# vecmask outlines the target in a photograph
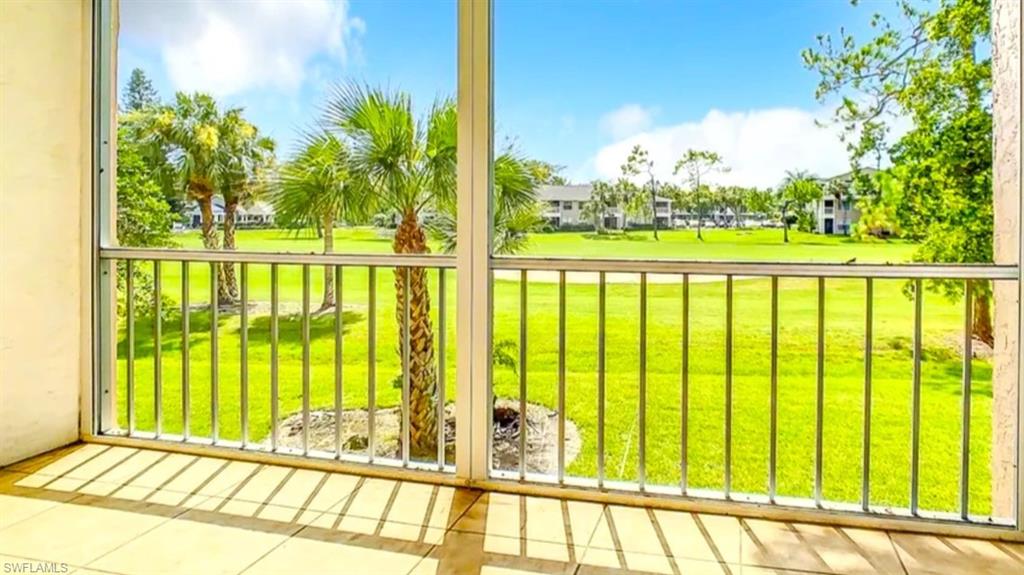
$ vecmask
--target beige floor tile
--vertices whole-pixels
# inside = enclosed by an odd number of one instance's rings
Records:
[[[814,549],[831,571],[848,575],[894,573],[902,572],[900,561],[887,533],[880,531],[802,524],[792,525],[805,544]]]
[[[481,492],[474,490],[440,486],[436,493],[434,504],[429,521],[430,527],[447,528],[455,524],[479,498]]]
[[[62,503],[40,498],[7,495],[0,494],[0,530],[32,517],[57,506]]]
[[[524,518],[521,512],[520,507],[525,499],[523,496],[492,492],[481,494],[458,519],[452,526],[454,529],[465,532],[486,533],[506,537],[518,538]]]
[[[110,449],[109,446],[94,444],[77,444],[52,451],[8,466],[6,469],[24,472],[35,475],[54,477],[62,474],[101,453]]]
[[[109,495],[113,497],[138,501],[144,500],[159,488],[172,480],[197,462],[199,458],[189,455],[169,453],[163,453],[159,459],[134,476],[126,479],[113,491]]]
[[[741,540],[742,564],[763,567],[817,571],[827,571],[829,567],[816,548],[808,544],[799,532],[790,524],[779,522],[750,519],[741,519],[740,523],[742,528]]]
[[[83,565],[167,521],[166,517],[145,513],[116,510],[70,503],[63,503],[0,531],[0,553],[4,553]]]
[[[183,465],[179,473],[172,474],[171,478],[160,483],[154,490],[142,496],[142,500],[156,504],[191,508],[215,495],[229,489],[242,480],[250,472],[255,469],[255,465],[212,458],[197,458],[195,462],[188,465]],[[140,491],[132,490],[125,496],[140,495]]]
[[[111,447],[80,465],[69,470],[57,478],[43,485],[44,489],[69,492],[77,491],[92,482],[99,481],[102,476],[122,465],[129,465],[127,459],[142,455],[141,451],[133,448],[119,447]],[[154,452],[147,451],[143,453],[149,454]]]
[[[271,498],[283,487],[287,479],[298,471],[280,466],[263,466],[253,475],[244,480],[226,496],[217,509],[217,512],[254,518],[261,508],[270,502]]]
[[[247,575],[263,575],[293,573],[304,573],[356,575],[360,574],[375,575],[402,575],[414,568],[421,558],[421,554],[392,548],[383,542],[364,541],[359,543],[350,541],[340,542],[311,539],[299,536],[291,538],[261,559],[243,573]]]
[[[131,541],[113,552],[87,565],[94,569],[132,574],[180,573],[184,575],[230,573],[237,573],[255,561],[269,550],[288,539],[286,535],[220,525],[187,519],[183,517],[168,522]]]
[[[988,574],[1024,573],[1024,562],[1020,557],[999,544],[987,541],[897,533],[892,533],[891,537],[906,569],[911,575],[939,573],[943,574],[974,573],[981,575]]]
[[[169,454],[157,451],[142,450],[124,459],[91,481],[84,484],[76,490],[80,493],[95,495],[110,495],[126,485],[129,481],[150,469]]]
[[[740,563],[740,525],[738,519],[732,517],[659,510],[654,510],[654,516],[665,537],[672,555],[678,559],[694,559],[702,561],[734,563]]]

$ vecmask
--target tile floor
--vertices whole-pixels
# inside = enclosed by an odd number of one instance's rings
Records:
[[[731,517],[624,507],[501,494],[120,447],[80,443],[0,470],[0,563],[2,572],[104,573],[109,574],[209,573],[478,574],[556,573],[609,574],[633,572],[674,574],[863,573],[1024,573],[1024,545],[744,519]]]

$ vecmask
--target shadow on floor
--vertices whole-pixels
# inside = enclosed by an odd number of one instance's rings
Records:
[[[767,521],[483,492],[466,489],[129,448],[80,443],[0,470],[0,565],[64,564],[68,571],[115,573],[488,573],[812,573],[1024,573],[1024,545]]]

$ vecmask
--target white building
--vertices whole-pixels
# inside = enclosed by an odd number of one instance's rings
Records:
[[[819,180],[823,190],[823,196],[813,207],[815,214],[817,225],[816,229],[817,233],[829,235],[849,235],[853,227],[859,219],[860,213],[856,206],[858,196],[854,179],[853,172],[847,172],[833,177]],[[861,170],[868,175],[873,174],[876,170],[869,168],[865,168]]]
[[[275,218],[275,212],[272,204],[262,201],[257,201],[247,206],[239,205],[235,214],[235,222],[237,227],[241,228],[268,227],[273,226]],[[201,212],[197,203],[191,201],[186,208],[189,228],[200,228],[202,219]],[[214,197],[212,203],[212,210],[215,224],[219,226],[224,222],[224,200],[219,197]]]
[[[592,186],[588,184],[576,185],[543,185],[538,188],[538,198],[545,206],[543,216],[550,226],[558,228],[593,224],[583,214],[584,205],[591,200]],[[608,229],[622,229],[628,224],[650,224],[650,218],[628,218],[620,207],[609,209],[605,216],[604,227]],[[658,196],[655,205],[657,221],[660,228],[670,228],[673,224],[671,199]]]

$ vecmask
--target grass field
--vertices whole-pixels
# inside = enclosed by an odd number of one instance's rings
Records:
[[[706,243],[695,242],[693,231],[663,232],[660,243],[641,233],[606,240],[575,233],[542,234],[531,239],[530,254],[590,256],[809,261],[901,262],[908,259],[915,246],[904,243],[857,244],[837,238],[795,233],[791,244],[783,245],[781,230],[742,231],[708,230]],[[902,280],[875,280],[871,494],[873,503],[906,506],[909,498],[913,304],[904,294]],[[826,349],[824,435],[824,493],[827,500],[858,501],[860,494],[863,403],[864,281],[828,280],[826,288]],[[962,304],[928,292],[925,296],[921,450],[921,507],[939,510],[956,510],[959,478],[961,338]],[[779,387],[779,493],[809,497],[813,487],[815,434],[816,280],[780,280]],[[770,287],[768,279],[742,279],[735,282],[734,333],[733,490],[763,494],[768,487]],[[690,485],[720,489],[724,475],[725,283],[720,281],[691,285],[689,461]],[[677,282],[649,284],[647,473],[649,481],[671,485],[679,482],[681,285]],[[621,283],[608,286],[606,458],[609,476],[630,479],[636,477],[639,325],[638,284]],[[581,453],[568,469],[571,475],[593,475],[596,468],[596,407],[597,285],[571,282],[567,296],[567,416],[579,426],[583,441]],[[529,285],[529,348],[527,374],[530,400],[552,407],[557,403],[557,285],[539,281]],[[349,407],[366,406],[367,356],[367,269],[345,269],[344,403]],[[971,512],[985,514],[990,508],[991,367],[987,361],[975,359],[972,401]],[[392,272],[379,269],[377,301],[378,404],[395,405],[401,392],[388,384],[399,372]],[[238,316],[222,311],[219,326],[220,436],[240,437]],[[263,310],[250,317],[250,436],[263,439],[269,430],[269,321]],[[191,313],[191,414],[193,435],[209,432],[210,374],[209,313],[198,308]],[[171,315],[162,328],[164,431],[180,432],[180,315]],[[329,314],[312,321],[313,406],[331,406],[333,401],[333,317]],[[281,321],[281,415],[301,408],[299,317],[291,315]],[[137,428],[153,429],[153,349],[149,318],[139,318],[136,338]],[[518,340],[519,284],[514,281],[496,280],[494,340]],[[237,241],[241,250],[317,251],[320,242],[275,231],[242,231]],[[373,230],[339,231],[337,251],[387,253],[391,241]],[[454,273],[449,272],[446,380],[449,399],[454,397],[455,337]],[[301,298],[300,269],[290,266],[281,272],[283,310],[295,311]],[[189,295],[193,305],[209,301],[209,267],[193,264]],[[269,301],[269,271],[265,265],[250,267],[250,297],[259,303]],[[494,385],[498,396],[517,397],[519,377],[509,368],[495,368]],[[180,267],[176,264],[163,265],[164,295],[180,301]],[[124,337],[121,333],[119,415],[124,425]],[[182,247],[199,247],[197,234],[180,237]],[[320,273],[313,273],[313,300],[318,301]],[[436,273],[431,276],[436,317]]]

